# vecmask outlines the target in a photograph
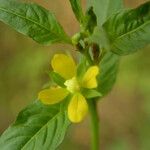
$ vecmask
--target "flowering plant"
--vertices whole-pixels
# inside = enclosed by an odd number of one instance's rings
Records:
[[[76,64],[71,56],[63,54],[55,54],[51,62],[51,65],[53,69],[50,73],[51,79],[54,81],[52,86],[39,92],[37,100],[20,112],[14,124],[9,127],[0,137],[0,150],[55,150],[61,143],[69,126],[73,123],[78,123],[84,119],[88,111],[91,117],[91,133],[92,141],[91,146],[92,150],[99,150],[99,119],[97,111],[97,106],[98,100],[105,96],[112,88],[116,80],[120,56],[131,54],[143,48],[150,43],[150,3],[149,1],[133,9],[124,10],[123,0],[87,0],[87,9],[85,13],[83,12],[80,0],[69,0],[71,6],[76,18],[80,25],[80,31],[71,37],[68,36],[61,25],[57,20],[53,13],[35,3],[27,3],[14,0],[0,0],[0,21],[4,22],[20,33],[25,35],[31,38],[35,41],[43,45],[49,45],[55,43],[62,43],[71,45],[78,54],[78,61]]]
[[[70,94],[72,95],[72,97],[69,103],[68,110],[68,116],[71,122],[72,122],[76,123],[81,121],[85,116],[88,110],[88,105],[85,98],[82,94],[82,88],[88,89],[92,89],[97,87],[97,83],[96,76],[97,76],[99,72],[99,68],[97,66],[93,66],[89,67],[87,71],[82,76],[78,73],[77,75],[77,68],[74,62],[71,57],[67,56],[63,54],[56,54],[52,60],[51,65],[52,63],[52,67],[56,73],[58,73],[61,77],[65,81],[61,88],[60,86],[57,87],[53,87],[49,89],[44,90],[39,93],[39,99],[45,104],[53,104],[57,103],[61,101]],[[95,90],[96,94],[98,94],[97,90],[96,92]],[[98,96],[100,95],[96,95],[94,96]]]

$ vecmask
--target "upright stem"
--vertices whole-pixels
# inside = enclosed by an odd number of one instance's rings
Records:
[[[84,53],[86,57],[86,59],[87,59],[89,64],[92,65],[93,63],[93,62],[89,53],[87,49],[85,53]]]
[[[99,150],[99,119],[97,109],[97,104],[95,100],[90,100],[89,103],[89,107],[91,119],[91,149],[94,150]]]

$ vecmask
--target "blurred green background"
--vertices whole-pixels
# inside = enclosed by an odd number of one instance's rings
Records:
[[[111,93],[99,102],[99,112],[101,123],[100,127],[101,129],[101,150],[150,150],[150,59],[150,47],[146,47],[146,48],[133,55],[122,57],[117,81]],[[37,97],[37,94],[40,90],[43,84],[50,80],[46,72],[50,69],[50,60],[54,53],[60,51],[64,51],[65,52],[70,50],[74,55],[76,55],[73,51],[72,47],[65,45],[41,46],[30,39],[16,32],[6,25],[0,22],[0,134],[13,122],[18,112]],[[55,0],[54,2],[50,0],[33,0],[36,2],[49,9],[56,14],[56,16],[63,26],[68,34],[71,35],[78,31],[79,27],[71,10],[69,0]],[[90,150],[90,138],[89,117],[83,123],[74,125],[70,128],[64,141],[59,150]],[[125,7],[135,7],[145,1],[143,0],[125,0]],[[82,1],[85,9],[85,1]]]

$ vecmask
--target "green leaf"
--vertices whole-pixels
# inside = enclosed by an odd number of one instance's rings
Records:
[[[5,131],[0,138],[0,149],[5,150],[55,150],[62,141],[65,135],[65,133],[70,123],[67,116],[66,112],[64,112],[60,111],[60,107],[59,107],[55,105],[44,105],[37,101],[19,113],[16,122]]]
[[[99,84],[98,88],[97,88],[100,93],[104,96],[111,90],[116,80],[119,64],[119,56],[111,52],[107,52],[104,56],[100,64],[99,63],[100,70],[100,74],[97,79],[99,83],[98,86]]]
[[[89,40],[92,42],[97,43],[99,45],[101,53],[102,53],[101,60],[99,65],[100,71],[100,73],[97,78],[98,84],[99,85],[97,89],[102,95],[103,96],[105,96],[112,88],[116,80],[119,64],[119,56],[115,54],[110,51],[108,51],[110,47],[109,46],[109,41],[107,35],[103,29],[104,28],[98,27],[96,27],[92,36],[91,36]]]
[[[96,90],[90,89],[82,89],[82,91],[81,91],[84,97],[88,99],[90,99],[98,97],[102,97],[102,94]]]
[[[0,0],[0,21],[1,21],[9,25],[15,29],[17,31],[32,38],[32,39],[41,44],[50,44],[58,42],[61,42],[70,43],[70,39],[69,38],[64,31],[61,25],[59,24],[54,15],[44,8],[36,4],[24,3],[14,1],[10,0]]]
[[[65,81],[66,80],[57,73],[52,71],[50,72],[50,76],[54,82],[58,84],[59,86],[64,87],[65,87],[64,83]]]
[[[92,34],[94,30],[94,29],[97,25],[97,20],[96,16],[93,11],[93,7],[90,7],[86,12],[85,17],[84,24],[83,22],[83,27],[85,31],[88,30],[90,34]]]
[[[77,20],[81,23],[85,22],[84,21],[84,16],[81,5],[81,1],[79,0],[70,0],[71,6],[73,11],[75,15]]]
[[[104,49],[109,50],[110,48],[110,46],[109,39],[105,30],[101,27],[99,27],[97,26],[94,31],[92,35],[91,37],[90,35],[89,41],[96,43],[99,45],[100,49]]]
[[[88,4],[89,8],[91,6],[93,6],[94,10],[95,13],[97,17],[97,21],[98,25],[102,26],[101,25],[106,21],[106,19],[114,13],[115,13],[123,8],[123,0],[88,0]]]
[[[109,37],[111,50],[117,54],[121,55],[125,55],[130,54],[137,51],[138,50],[145,47],[146,45],[150,44],[150,2],[148,2],[142,5],[137,8],[129,10],[122,11],[117,13],[111,17],[105,22],[103,26]]]
[[[78,80],[81,80],[82,79],[84,75],[87,70],[87,66],[88,68],[86,57],[83,55],[79,55],[80,61],[77,67],[77,76]]]

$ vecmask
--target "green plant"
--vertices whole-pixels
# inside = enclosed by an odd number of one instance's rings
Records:
[[[55,43],[64,43],[72,45],[80,54],[80,60],[75,67],[71,58],[65,55],[55,63],[52,60],[52,64],[54,71],[49,73],[55,86],[56,84],[64,89],[60,91],[56,91],[56,95],[50,91],[41,91],[38,96],[41,101],[37,100],[22,111],[19,114],[15,123],[4,132],[0,138],[0,146],[2,150],[27,150],[31,149],[40,150],[53,150],[57,148],[62,141],[65,135],[67,129],[72,122],[78,122],[82,120],[86,114],[88,107],[91,116],[92,148],[94,150],[99,150],[99,121],[96,108],[98,100],[105,96],[111,89],[115,82],[120,58],[121,55],[125,55],[133,53],[149,44],[150,40],[150,1],[134,9],[123,10],[123,0],[87,0],[88,8],[85,14],[82,10],[80,0],[69,0],[76,18],[80,24],[80,31],[71,38],[67,35],[52,13],[40,6],[34,3],[25,3],[12,0],[0,0],[0,20],[9,25],[19,32],[30,37],[37,42],[44,45],[47,45]],[[64,68],[60,72],[60,66],[61,64],[70,68],[75,68],[76,71],[72,70],[68,73]],[[74,108],[76,100],[82,104],[77,107],[78,112],[74,112],[75,108]],[[72,95],[75,102],[67,109]],[[89,77],[93,82],[88,83],[89,74],[93,75]],[[78,81],[74,80],[74,76],[78,78]],[[66,59],[69,59],[68,63],[66,65]],[[79,85],[75,82],[78,82],[81,81]],[[68,113],[70,109],[72,113]],[[90,68],[89,73],[87,73]]]

